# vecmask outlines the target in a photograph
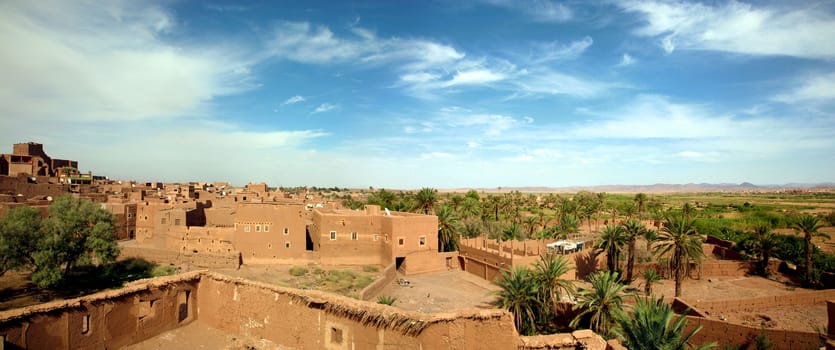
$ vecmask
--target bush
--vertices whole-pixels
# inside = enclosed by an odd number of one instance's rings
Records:
[[[395,297],[384,295],[380,295],[378,298],[378,303],[380,304],[392,306],[396,301],[398,299]]]
[[[363,271],[369,273],[375,273],[379,271],[379,268],[375,266],[368,265],[364,265],[366,266],[363,266]]]
[[[292,267],[289,271],[290,275],[294,276],[295,277],[299,277],[304,275],[308,273],[308,271],[306,268],[300,267]]]
[[[151,274],[152,277],[157,277],[173,275],[178,273],[179,272],[179,268],[175,266],[169,266],[157,266],[152,269]]]

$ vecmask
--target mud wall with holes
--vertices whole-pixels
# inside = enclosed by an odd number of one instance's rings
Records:
[[[372,348],[411,349],[574,349],[581,345],[591,349],[605,349],[606,345],[602,338],[590,332],[570,333],[538,337],[520,337],[514,328],[512,315],[502,310],[461,310],[453,313],[429,314],[401,310],[397,308],[316,291],[303,291],[207,273],[201,278],[199,296],[200,322],[229,333],[249,337],[266,339],[278,344],[292,348],[315,349],[368,349]]]
[[[134,282],[119,290],[103,292],[75,299],[47,303],[24,308],[0,312],[0,335],[6,348],[39,349],[93,349],[118,348],[147,339],[196,320],[199,274],[193,273]]]

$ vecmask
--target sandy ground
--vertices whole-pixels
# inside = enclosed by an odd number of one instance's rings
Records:
[[[229,334],[223,331],[216,329],[197,321],[170,331],[164,333],[139,343],[128,346],[122,349],[129,350],[185,349],[216,350],[250,349],[269,350],[277,350],[292,349],[287,347],[281,346],[264,339],[253,339]]]
[[[429,313],[436,312],[445,312],[465,308],[494,308],[495,296],[491,294],[500,288],[472,274],[458,270],[409,276],[399,276],[382,291],[380,295],[392,296],[398,299],[393,305],[402,309]],[[398,282],[398,278],[405,278],[410,282],[408,286],[401,286]]]

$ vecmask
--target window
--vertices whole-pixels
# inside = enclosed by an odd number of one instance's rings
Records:
[[[335,231],[330,231],[330,240],[336,240],[337,238],[337,232]]]
[[[81,333],[86,335],[87,334],[89,333],[90,329],[89,320],[90,322],[90,315],[84,315],[82,319],[82,325]]]
[[[255,232],[261,232],[261,225],[255,225]]]
[[[405,239],[403,237],[399,237],[398,240],[398,244],[399,246],[403,246],[405,243]]]
[[[373,237],[373,241],[378,241],[379,237],[379,235],[378,234],[374,234]]]
[[[420,236],[419,239],[419,245],[421,246],[425,246],[426,244],[426,236]]]
[[[288,249],[291,247],[291,243],[289,242],[285,242],[285,248],[289,248]]]
[[[250,225],[245,225],[244,230],[244,232],[250,232]]]
[[[341,329],[332,326],[331,331],[331,342],[335,344],[342,344],[343,339],[343,333]]]
[[[268,224],[264,224],[263,227],[263,231],[265,232],[269,232],[269,226]]]
[[[354,240],[358,240],[358,233],[356,232],[352,232],[351,235],[351,239]]]
[[[283,233],[285,235],[289,235],[289,228],[284,228]]]
[[[178,218],[179,219],[175,219],[175,225],[179,226],[181,223],[180,219]]]
[[[388,242],[389,241],[389,237],[388,234],[385,234],[384,237],[385,242]]]
[[[166,224],[166,218],[162,218],[161,220],[161,224],[164,224],[162,225]]]

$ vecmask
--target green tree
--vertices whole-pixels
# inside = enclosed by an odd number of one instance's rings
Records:
[[[527,335],[532,335],[536,333],[537,312],[542,308],[542,301],[538,298],[539,294],[539,289],[531,275],[531,273],[528,269],[521,267],[514,267],[510,272],[502,271],[502,277],[495,282],[501,289],[496,292],[498,299],[498,303],[500,307],[509,311],[514,317],[514,321],[516,328],[520,334]]]
[[[756,267],[756,273],[761,276],[767,277],[769,273],[768,266],[769,261],[774,250],[778,243],[776,236],[771,230],[771,227],[765,224],[762,224],[755,227],[753,231],[754,240],[753,241],[753,247],[757,252],[758,261]]]
[[[607,267],[609,271],[616,272],[618,268],[618,264],[621,248],[627,243],[627,237],[624,232],[624,228],[619,225],[608,225],[604,227],[599,240],[595,243],[594,248],[606,253],[607,257]]]
[[[527,232],[527,237],[533,237],[534,233],[535,232],[540,220],[537,216],[532,215],[525,217],[525,218],[522,223],[525,229],[526,234]]]
[[[629,349],[636,350],[662,350],[709,349],[715,347],[715,343],[704,344],[695,348],[690,342],[694,335],[700,331],[703,326],[699,326],[686,333],[687,320],[685,316],[676,317],[671,307],[660,298],[645,297],[637,298],[631,314],[621,313],[617,315],[617,323],[619,327],[614,329],[614,333],[623,341],[623,345]]]
[[[113,262],[119,254],[119,250],[114,233],[114,219],[112,215],[90,200],[74,198],[68,195],[57,198],[49,208],[50,217],[43,221],[42,227],[43,237],[39,244],[38,251],[33,255],[36,269],[32,276],[33,282],[41,287],[54,287],[70,274],[77,265],[84,264],[90,264],[95,262],[102,264]]]
[[[422,188],[415,196],[415,210],[424,214],[429,214],[433,212],[435,208],[438,203],[437,190],[430,188]]]
[[[643,236],[646,229],[642,222],[634,220],[628,220],[622,224],[624,234],[626,238],[628,246],[627,253],[627,259],[626,280],[629,284],[633,279],[633,274],[636,251],[636,241],[639,236]]]
[[[589,281],[592,285],[592,289],[583,290],[577,296],[577,302],[573,308],[580,311],[570,324],[571,327],[578,327],[580,323],[588,321],[589,328],[607,338],[610,336],[610,331],[616,320],[623,311],[623,304],[624,290],[628,286],[618,283],[618,273],[610,271],[600,271],[589,276]]]
[[[829,236],[819,231],[823,226],[817,217],[807,214],[806,214],[797,218],[792,225],[794,230],[804,235],[805,273],[805,282],[810,285],[815,284],[814,271],[812,264],[812,256],[813,250],[812,237],[822,237],[829,238]]]
[[[459,213],[465,218],[476,217],[480,217],[482,212],[481,205],[478,199],[476,199],[469,197],[465,197],[461,204],[459,208]]]
[[[437,212],[438,224],[439,252],[446,252],[458,250],[458,236],[461,229],[461,224],[458,218],[450,207],[446,206],[442,206]]]
[[[644,291],[646,296],[652,295],[652,287],[656,282],[660,281],[661,277],[655,269],[651,268],[647,268],[643,273],[642,276],[644,280]]]
[[[669,215],[664,223],[662,229],[657,238],[657,244],[655,248],[655,254],[659,257],[666,254],[671,254],[670,265],[675,274],[675,297],[681,297],[681,285],[684,273],[689,267],[690,261],[699,263],[704,256],[702,248],[703,239],[698,233],[691,219],[687,216]]]
[[[575,215],[571,214],[565,214],[560,220],[558,234],[565,236],[574,235],[579,232],[579,227],[580,221]]]
[[[10,270],[15,270],[29,267],[34,265],[34,259],[31,257],[37,248],[42,235],[39,231],[41,226],[42,217],[39,211],[28,206],[23,206],[10,209],[6,216],[0,219],[0,276]]]
[[[562,279],[561,277],[572,269],[568,261],[565,260],[563,255],[549,254],[540,256],[540,261],[536,262],[534,266],[534,277],[539,287],[540,300],[547,306],[549,311],[554,312],[556,306],[560,301],[563,295],[570,295],[574,293],[574,288],[572,280]]]
[[[505,227],[502,232],[501,240],[506,241],[519,239],[522,231],[519,226],[515,223],[511,223],[511,224]]]

